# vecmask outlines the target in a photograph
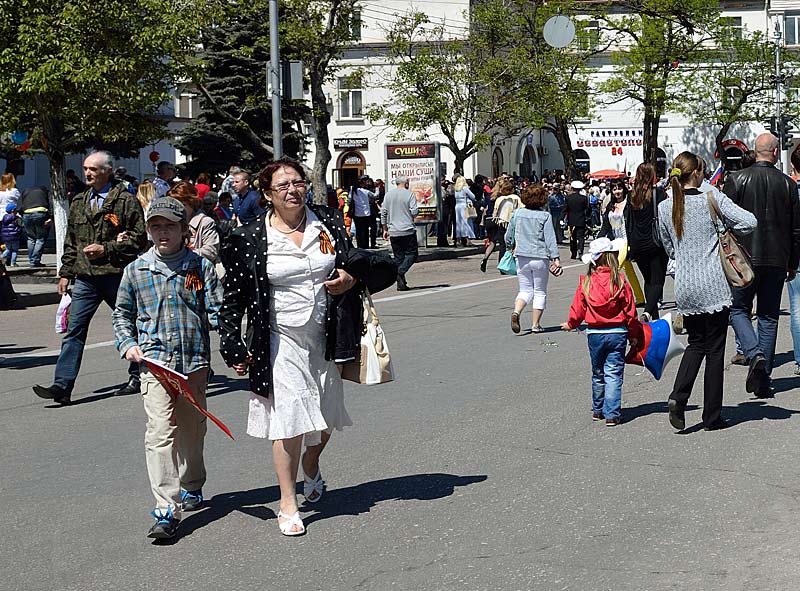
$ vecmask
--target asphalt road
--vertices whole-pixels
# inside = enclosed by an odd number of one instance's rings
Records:
[[[797,466],[800,378],[794,378],[787,316],[781,319],[776,399],[763,403],[744,393],[745,368],[731,366],[726,373],[725,417],[735,424],[730,430],[709,433],[699,429],[702,395],[697,389],[687,416],[688,433],[676,434],[667,422],[665,401],[678,365],[672,362],[660,383],[633,365],[627,368],[623,397],[624,425],[612,429],[590,420],[590,371],[584,333],[511,334],[508,321],[517,281],[478,271],[478,257],[418,264],[409,275],[412,293],[383,292],[376,297],[399,379],[378,387],[346,386],[347,405],[355,425],[334,437],[321,465],[329,488],[322,502],[304,511],[308,535],[290,540],[279,535],[276,519],[278,493],[268,443],[246,436],[246,386],[215,356],[216,376],[209,390],[210,408],[234,430],[235,443],[210,425],[206,445],[208,507],[183,519],[182,536],[171,545],[153,545],[146,537],[152,507],[143,454],[144,415],[139,397],[109,397],[126,373],[112,346],[108,309],[101,309],[93,325],[72,407],[52,408],[31,393],[32,383],[50,384],[60,338],[52,330],[55,305],[0,313],[0,434],[0,525],[0,590],[321,589],[754,590],[797,589],[800,584],[800,477]],[[574,267],[551,283],[544,325],[554,327],[564,319],[580,270]]]

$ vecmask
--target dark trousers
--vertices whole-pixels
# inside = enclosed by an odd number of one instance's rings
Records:
[[[644,290],[646,303],[645,310],[654,319],[659,318],[658,305],[658,301],[662,298],[668,261],[668,257],[666,253],[663,249],[654,249],[649,251],[641,252],[636,253],[635,260],[644,280]]]
[[[773,367],[782,292],[787,274],[786,270],[776,267],[754,267],[754,281],[746,288],[732,288],[732,298],[731,321],[743,353],[749,359],[761,352],[766,358],[766,370],[769,375]],[[750,317],[754,298],[756,298],[757,331],[754,330]]]
[[[585,226],[573,226],[570,230],[570,248],[572,259],[582,255],[584,250],[585,234]]]
[[[390,236],[390,241],[395,263],[398,269],[398,276],[404,277],[411,267],[416,262],[418,255],[418,246],[416,233],[402,236]]]
[[[704,397],[702,419],[704,426],[711,426],[719,420],[723,401],[724,357],[730,310],[726,308],[720,312],[688,315],[684,317],[684,327],[688,334],[688,345],[683,355],[670,398],[676,400],[681,408],[685,408],[690,397],[693,386],[704,358],[706,363],[704,377]]]
[[[62,341],[61,350],[56,364],[54,384],[68,393],[72,392],[81,364],[90,322],[102,301],[114,309],[118,289],[122,274],[77,278],[72,291],[72,300],[68,327]],[[129,377],[139,380],[139,364],[131,363],[129,367]]]
[[[353,217],[356,228],[356,240],[358,248],[366,249],[370,249],[370,224],[374,225],[374,219],[370,216],[357,216]]]
[[[556,237],[557,242],[560,243],[564,242],[564,230],[561,225],[561,221],[563,210],[560,208],[550,208],[550,212],[553,225]]]

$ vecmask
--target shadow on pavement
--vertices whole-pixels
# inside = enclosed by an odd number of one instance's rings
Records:
[[[727,413],[728,421],[734,426],[745,422],[767,420],[783,420],[791,418],[792,415],[800,414],[800,411],[792,410],[777,406],[761,400],[751,401],[741,403],[735,407],[723,407],[723,410],[728,409],[732,411]]]
[[[246,377],[238,378],[234,378],[222,375],[215,374],[211,379],[207,387],[206,394],[207,398],[221,395],[233,392],[248,392],[248,383]]]
[[[773,360],[773,368],[776,368],[788,363],[794,363],[794,355],[793,351],[789,351],[782,353],[776,353]]]
[[[368,512],[380,502],[394,500],[434,500],[452,495],[457,487],[483,482],[487,479],[487,475],[461,476],[438,473],[407,476],[378,480],[340,489],[328,490],[319,502],[313,505],[307,504],[301,507],[301,512],[316,511],[313,515],[304,517],[305,526],[316,521],[344,515],[357,515]],[[270,486],[251,490],[217,494],[212,499],[207,499],[203,510],[191,514],[183,519],[177,536],[169,540],[156,540],[154,544],[171,545],[201,528],[223,518],[234,511],[240,511],[262,520],[277,519],[276,513],[263,505],[280,501],[280,492],[278,486]],[[302,494],[302,483],[298,484],[298,492]]]
[[[668,413],[667,400],[642,404],[634,407],[623,407],[622,412],[623,420],[627,423],[639,418],[653,414],[663,414],[666,421]],[[686,407],[685,412],[696,410],[700,407],[690,404]]]
[[[29,346],[17,347],[16,344],[0,344],[0,355],[6,355],[23,353],[27,353],[44,348],[43,346]]]
[[[53,365],[57,362],[58,356],[56,353],[55,355],[43,356],[28,356],[5,358],[0,359],[0,368],[7,368],[20,370]]]

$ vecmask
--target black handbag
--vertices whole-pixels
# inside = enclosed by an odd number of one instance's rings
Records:
[[[663,246],[660,235],[658,214],[657,193],[657,189],[653,187],[653,194],[652,198],[653,206],[652,235],[652,241],[659,247]]]

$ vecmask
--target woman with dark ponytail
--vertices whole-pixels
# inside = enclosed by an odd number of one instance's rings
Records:
[[[724,356],[731,301],[731,291],[720,262],[717,232],[710,214],[710,200],[714,199],[722,215],[721,222],[738,234],[747,234],[755,230],[756,220],[751,213],[737,206],[724,194],[714,189],[705,193],[698,190],[704,179],[704,164],[700,157],[690,152],[683,152],[675,158],[670,174],[671,199],[664,200],[658,207],[659,233],[667,254],[676,261],[675,294],[677,309],[684,317],[684,327],[688,334],[688,346],[682,358],[669,399],[669,419],[672,426],[680,431],[685,428],[684,412],[702,361],[706,361],[704,380],[703,426],[707,430],[716,430],[730,426],[720,416],[723,396]]]

